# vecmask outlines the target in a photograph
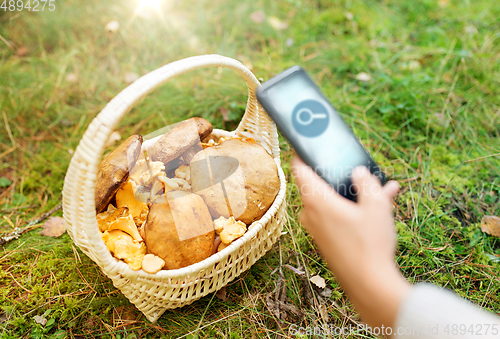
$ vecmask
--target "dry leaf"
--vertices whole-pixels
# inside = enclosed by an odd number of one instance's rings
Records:
[[[254,22],[260,24],[264,22],[265,18],[265,14],[263,11],[259,10],[260,11],[256,11],[250,14],[250,19]]]
[[[285,22],[283,22],[278,18],[274,16],[272,16],[268,18],[268,22],[274,29],[279,30],[283,30],[287,28],[288,28],[288,24]]]
[[[34,319],[36,323],[41,324],[43,326],[47,323],[47,319],[43,316],[40,316],[36,315],[32,318]]]
[[[137,80],[139,77],[140,76],[136,73],[132,72],[127,72],[124,77],[125,82],[128,84],[130,84]]]
[[[226,292],[226,287],[222,287],[221,289],[216,292],[216,296],[223,301],[226,301],[227,297]]]
[[[492,216],[486,215],[482,218],[480,227],[483,232],[500,238],[500,218],[496,216]]]
[[[119,27],[119,22],[115,20],[114,20],[110,22],[105,26],[105,30],[110,33],[114,33],[118,31]]]
[[[78,76],[74,73],[68,73],[66,77],[66,81],[70,82],[71,83],[76,83],[78,80]]]
[[[29,52],[29,50],[24,46],[22,46],[17,49],[16,54],[17,56],[22,57],[26,56]]]
[[[372,78],[368,73],[362,72],[358,74],[357,74],[355,78],[360,81],[365,82],[367,82],[371,80]]]
[[[222,116],[224,121],[228,121],[230,120],[229,117],[229,110],[225,108],[221,107],[219,107],[219,112],[220,112]]]
[[[60,217],[51,217],[42,225],[43,229],[40,233],[41,235],[54,237],[58,237],[62,235],[66,230],[65,223],[64,219]]]
[[[312,277],[311,276],[310,280],[313,284],[322,289],[326,287],[325,279],[318,275],[316,275]]]

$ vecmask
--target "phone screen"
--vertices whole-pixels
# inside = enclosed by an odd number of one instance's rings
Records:
[[[356,138],[352,132],[307,74],[298,66],[295,71],[276,81],[271,80],[263,85],[256,93],[262,105],[275,121],[284,135],[292,144],[301,158],[342,195],[354,200],[355,192],[349,192],[351,184],[350,177],[351,172],[356,166],[363,165],[367,166],[373,173],[377,171],[381,173],[377,166]]]

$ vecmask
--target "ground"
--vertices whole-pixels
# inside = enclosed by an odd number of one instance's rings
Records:
[[[411,1],[295,0],[279,1],[163,0],[161,15],[153,13],[148,17],[133,15],[138,4],[133,1],[52,1],[56,10],[12,11],[14,1],[3,1],[7,10],[0,8],[0,225],[4,236],[60,204],[64,177],[72,155],[89,123],[110,99],[126,87],[131,74],[143,75],[169,62],[193,55],[217,53],[238,59],[264,80],[297,63],[306,69],[390,178],[400,181],[402,188],[394,203],[398,240],[397,263],[410,283],[429,282],[446,287],[493,312],[500,313],[500,239],[483,233],[478,227],[483,215],[500,215],[500,97],[498,93],[500,78],[500,1],[426,0]],[[155,325],[148,322],[76,246],[66,234],[58,238],[41,236],[38,227],[2,246],[0,256],[0,337],[5,338],[137,338],[141,337],[236,338],[289,336],[291,326],[353,326],[361,321],[299,222],[300,201],[288,168],[293,150],[281,139],[283,167],[289,183],[287,193],[289,221],[279,242],[249,270],[227,286],[225,302],[212,294],[183,308],[166,312]],[[134,132],[144,134],[191,116],[203,116],[218,128],[235,129],[244,111],[247,96],[244,82],[233,71],[210,69],[185,74],[154,91],[126,115],[117,130],[123,139]],[[324,277],[331,296],[323,298],[323,306],[311,306],[308,286],[293,269]],[[284,291],[282,314],[273,308],[276,291]],[[105,31],[105,24],[116,19],[121,27],[114,33]],[[35,315],[49,320],[44,326],[35,322]]]

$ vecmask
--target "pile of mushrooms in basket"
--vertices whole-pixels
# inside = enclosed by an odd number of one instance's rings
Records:
[[[116,258],[124,261],[133,270],[143,270],[148,273],[185,267],[203,260],[225,248],[245,233],[252,222],[261,218],[272,204],[280,188],[277,165],[269,153],[252,139],[227,135],[223,137],[215,135],[212,125],[202,118],[190,118],[179,123],[158,138],[143,142],[142,135],[132,135],[103,159],[98,168],[95,197],[98,226],[106,246]]]

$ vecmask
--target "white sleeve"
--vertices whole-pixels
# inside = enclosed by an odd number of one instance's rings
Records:
[[[500,338],[500,318],[494,314],[486,311],[448,290],[429,284],[419,284],[414,286],[405,298],[398,313],[394,330],[394,338],[444,339],[448,338],[459,339],[469,338],[480,339]]]

